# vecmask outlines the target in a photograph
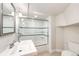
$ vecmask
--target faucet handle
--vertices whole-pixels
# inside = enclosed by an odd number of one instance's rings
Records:
[[[14,43],[12,43],[10,44],[9,45],[10,50],[14,45]]]
[[[13,43],[17,42],[15,41],[17,40],[13,40]]]

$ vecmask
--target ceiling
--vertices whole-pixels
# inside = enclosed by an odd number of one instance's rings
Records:
[[[64,11],[65,9],[69,4],[70,3],[30,3],[29,6],[29,10],[30,14],[35,15],[35,14],[42,15],[56,15]],[[26,3],[16,3],[14,4],[17,10],[18,11],[24,14],[27,14],[27,10],[28,6],[27,8],[28,4]]]
[[[64,12],[64,9],[70,4],[62,3],[32,3],[30,4],[32,9],[33,10],[46,14],[51,15],[55,15],[61,13],[63,10]]]

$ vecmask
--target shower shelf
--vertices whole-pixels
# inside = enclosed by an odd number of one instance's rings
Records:
[[[19,27],[21,28],[32,29],[49,29],[46,27]]]
[[[40,36],[45,35],[43,36],[47,36],[49,35],[41,34],[32,34],[30,35],[20,35],[23,36]]]
[[[3,16],[15,17],[13,15],[7,14],[3,14]]]
[[[44,19],[38,18],[30,18],[24,17],[20,17],[20,19],[27,19],[28,21],[28,19],[32,20],[43,21],[49,21]]]

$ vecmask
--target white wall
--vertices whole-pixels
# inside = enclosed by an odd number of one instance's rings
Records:
[[[53,16],[51,17],[49,17],[49,52],[51,52],[55,51],[56,45],[56,28],[55,17]]]
[[[64,28],[62,27],[56,27],[56,51],[60,51],[64,49]]]
[[[65,27],[64,30],[64,48],[67,49],[68,47],[68,41],[72,41],[79,42],[79,26],[67,26],[69,27]]]
[[[0,52],[4,51],[9,45],[9,44],[13,42],[13,40],[16,40],[16,34],[15,33],[13,34],[9,34],[4,36],[0,36]]]
[[[67,24],[66,20],[64,16],[65,16],[64,12],[56,16],[56,26],[66,26]]]

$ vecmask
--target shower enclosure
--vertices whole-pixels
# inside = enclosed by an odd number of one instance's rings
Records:
[[[19,37],[18,37],[20,41],[25,40],[32,40],[35,45],[36,46],[40,46],[49,44],[48,43],[48,36],[49,38],[48,31],[48,20],[44,19],[40,19],[36,18],[38,19],[34,18],[20,17],[19,31],[18,33],[19,35]]]

